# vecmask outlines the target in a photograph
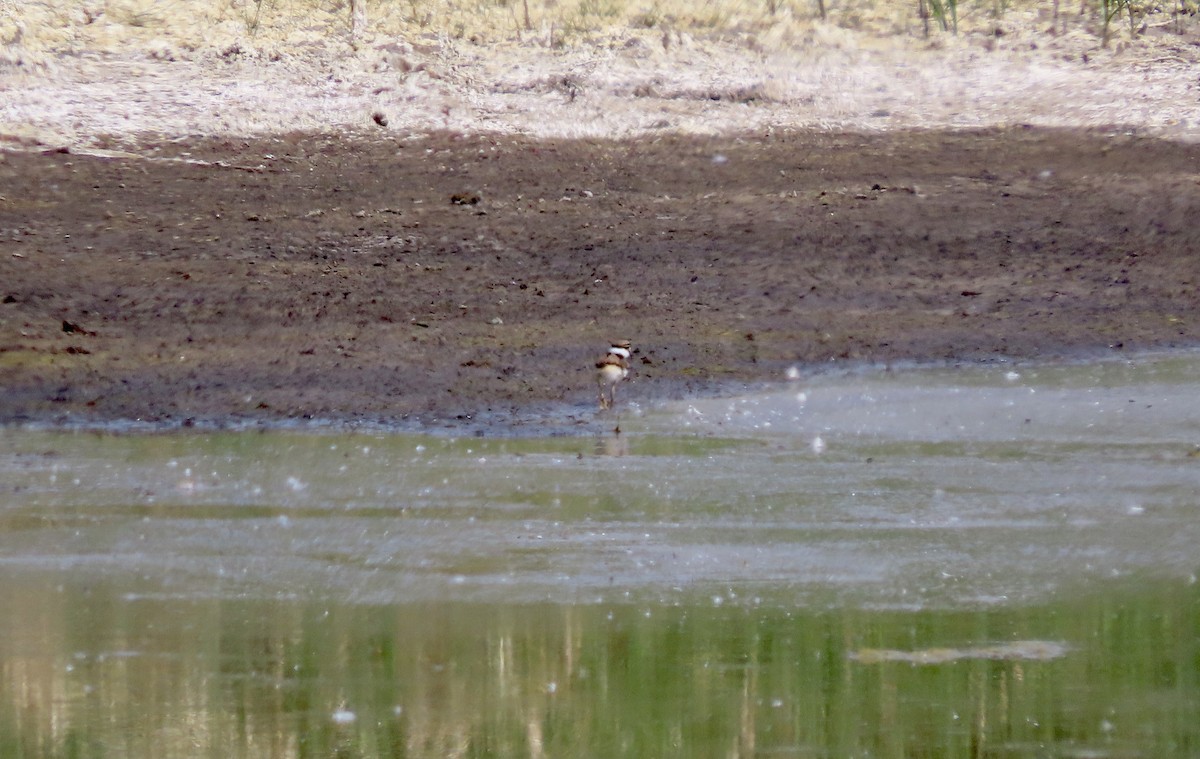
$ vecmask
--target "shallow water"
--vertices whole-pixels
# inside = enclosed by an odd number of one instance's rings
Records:
[[[801,378],[766,394],[622,411],[620,435],[541,439],[457,439],[411,435],[261,432],[124,435],[0,430],[0,756],[1117,756],[1182,757],[1200,754],[1200,380],[1200,358],[1187,355],[1085,365],[866,372]]]

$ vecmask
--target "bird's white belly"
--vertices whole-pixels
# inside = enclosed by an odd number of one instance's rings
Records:
[[[607,365],[598,370],[598,381],[604,384],[613,385],[624,379],[627,375],[628,371],[616,365]]]

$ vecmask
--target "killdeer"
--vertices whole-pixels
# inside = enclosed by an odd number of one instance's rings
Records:
[[[615,389],[618,383],[625,379],[629,373],[629,363],[631,343],[629,340],[612,341],[607,353],[596,363],[600,409],[611,409],[615,404]]]

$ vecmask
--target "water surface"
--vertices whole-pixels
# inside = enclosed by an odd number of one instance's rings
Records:
[[[1200,360],[1186,354],[1132,362],[829,374],[797,379],[765,394],[622,411],[621,433],[577,438],[501,439],[294,431],[125,435],[7,429],[0,437],[0,756],[301,756],[1194,756],[1200,753],[1200,456]]]

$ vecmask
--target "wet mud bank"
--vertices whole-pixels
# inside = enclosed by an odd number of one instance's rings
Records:
[[[145,141],[134,150],[0,152],[0,423],[284,424],[314,420],[407,427],[569,428],[592,420],[594,357],[613,339],[630,338],[637,349],[624,398],[649,401],[782,378],[787,367],[1073,355],[1200,345],[1200,147],[1112,132],[1016,128],[968,132],[825,133],[781,132],[713,138],[672,135],[634,140],[542,140],[500,135],[290,134],[270,138]]]

